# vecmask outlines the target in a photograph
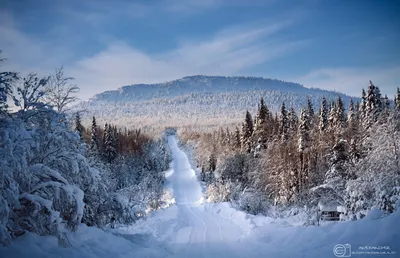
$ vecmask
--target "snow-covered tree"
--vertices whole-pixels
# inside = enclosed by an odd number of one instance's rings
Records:
[[[398,110],[400,110],[400,89],[398,86],[397,91],[395,97],[395,108]]]
[[[39,110],[47,107],[48,106],[44,101],[45,88],[48,82],[49,78],[47,77],[42,78],[38,78],[36,74],[30,73],[27,77],[23,78],[21,83],[16,87],[16,96],[15,93],[12,97],[15,106],[17,106],[22,111],[32,110],[34,109]]]
[[[270,112],[264,102],[264,98],[261,98],[254,124],[254,139],[259,140],[257,139],[261,139],[261,148],[265,148],[266,143],[268,135],[267,127],[270,120]]]
[[[115,158],[117,154],[116,149],[116,144],[114,130],[113,126],[109,124],[105,124],[104,137],[104,156],[105,158],[109,163],[113,161]]]
[[[78,99],[76,95],[79,91],[79,87],[71,82],[75,79],[72,77],[66,77],[64,74],[64,69],[62,65],[60,68],[57,68],[54,75],[50,76],[48,83],[46,86],[46,102],[52,106],[60,113],[67,111],[69,105],[76,101]]]
[[[279,124],[280,130],[280,136],[282,141],[285,142],[288,140],[289,136],[289,121],[288,116],[285,105],[286,104],[282,103],[280,117],[279,119],[280,125]]]
[[[77,112],[75,115],[75,131],[78,132],[81,137],[83,137],[83,133],[85,129],[84,128],[82,124],[80,112]]]
[[[319,130],[320,132],[324,132],[327,128],[328,124],[328,115],[327,102],[325,97],[323,97],[319,114],[319,125],[318,123]]]
[[[311,121],[312,119],[313,121],[314,115],[315,114],[314,111],[313,105],[310,98],[308,96],[307,101],[307,115]]]
[[[92,121],[91,131],[90,146],[90,150],[93,152],[97,153],[99,149],[98,142],[99,144],[99,141],[98,130],[95,116],[93,116]]]
[[[308,113],[306,110],[302,109],[300,117],[298,135],[298,151],[301,152],[305,152],[309,148],[310,142],[310,123],[308,115]]]
[[[370,80],[370,85],[369,85],[366,97],[365,117],[364,124],[366,128],[368,128],[379,119],[383,109],[383,106],[379,87],[375,86]]]
[[[250,152],[251,150],[252,139],[253,131],[254,130],[252,117],[249,111],[246,111],[246,114],[245,121],[242,125],[241,138],[241,146],[243,151]]]
[[[296,113],[292,105],[291,107],[288,114],[289,125],[290,133],[291,134],[293,135],[297,130],[298,124],[298,118]]]
[[[8,98],[12,93],[12,89],[13,85],[19,78],[18,74],[15,72],[4,71],[0,70],[0,118],[2,118],[8,111],[8,106],[7,102]],[[0,58],[0,66],[1,68],[1,64],[5,59],[1,58],[1,55]],[[1,49],[0,51],[0,56],[1,54]]]

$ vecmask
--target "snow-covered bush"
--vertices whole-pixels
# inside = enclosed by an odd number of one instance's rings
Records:
[[[266,213],[270,205],[263,194],[253,189],[245,189],[239,196],[237,203],[240,208],[251,214],[256,215],[262,213]]]
[[[1,243],[8,244],[12,238],[26,231],[30,231],[43,235],[51,234],[57,236],[63,245],[68,245],[68,241],[65,237],[64,229],[76,230],[77,226],[81,221],[84,209],[83,192],[78,185],[86,181],[87,176],[83,173],[76,177],[72,174],[81,172],[79,168],[85,166],[85,160],[79,160],[79,140],[74,133],[68,131],[63,124],[58,122],[59,116],[50,110],[35,111],[29,110],[17,114],[13,117],[1,121],[0,150],[0,158],[1,162],[0,175],[2,184],[1,191],[1,201],[4,205],[0,215],[1,225],[0,229]]]

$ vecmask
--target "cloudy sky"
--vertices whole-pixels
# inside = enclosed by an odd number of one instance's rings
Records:
[[[0,48],[7,61],[0,69],[12,69],[23,73],[34,72],[45,75],[53,72],[55,68],[64,65],[67,75],[75,77],[81,89],[80,98],[86,99],[97,93],[129,84],[162,82],[190,75],[202,74],[209,75],[239,75],[268,77],[301,83],[308,87],[316,87],[341,91],[351,95],[359,96],[362,87],[367,87],[369,79],[382,88],[382,92],[392,97],[400,82],[400,3],[395,0],[247,0],[104,0],[0,0]]]

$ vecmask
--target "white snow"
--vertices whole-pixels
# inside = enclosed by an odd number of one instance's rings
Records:
[[[171,165],[172,170],[167,171],[167,187],[172,190],[176,203],[165,209],[161,209],[149,215],[146,219],[138,221],[136,224],[106,231],[92,227],[81,226],[76,233],[70,235],[72,247],[62,248],[57,246],[57,240],[51,236],[42,237],[29,233],[16,239],[11,246],[0,248],[1,257],[83,257],[87,258],[98,257],[191,257],[336,257],[333,252],[334,245],[343,245],[348,244],[353,252],[362,252],[366,247],[389,247],[383,251],[397,252],[384,257],[400,257],[400,211],[380,219],[384,215],[374,210],[365,219],[353,222],[336,222],[325,224],[321,226],[300,226],[295,216],[289,219],[277,219],[261,216],[255,216],[236,210],[228,203],[203,203],[203,193],[195,174],[185,153],[180,150],[174,136],[169,136],[169,143],[174,159]],[[351,257],[376,257],[372,255],[357,253]]]

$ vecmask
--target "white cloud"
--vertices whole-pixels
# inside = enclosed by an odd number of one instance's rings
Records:
[[[393,67],[379,67],[357,68],[326,68],[315,70],[303,76],[295,78],[291,78],[291,80],[301,83],[307,87],[315,87],[330,90],[334,90],[358,97],[361,96],[361,92],[362,88],[367,89],[370,80],[381,89],[382,94],[387,94],[389,98],[392,98],[400,80],[400,66],[395,66]]]
[[[242,70],[267,61],[282,55],[289,50],[297,47],[304,42],[274,42],[268,39],[276,32],[284,28],[284,24],[275,23],[268,26],[253,28],[244,27],[231,29],[220,32],[212,38],[198,42],[184,41],[176,48],[160,54],[150,54],[144,53],[122,42],[114,42],[105,50],[93,56],[79,61],[69,70],[69,74],[73,75],[82,89],[82,98],[87,98],[96,93],[106,90],[114,89],[120,86],[138,83],[150,83],[166,81],[189,75],[199,74],[214,75],[232,75]]]

